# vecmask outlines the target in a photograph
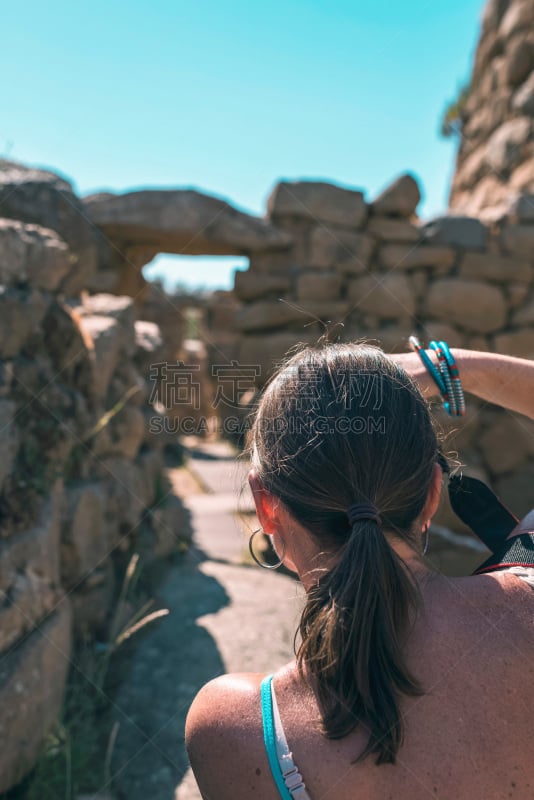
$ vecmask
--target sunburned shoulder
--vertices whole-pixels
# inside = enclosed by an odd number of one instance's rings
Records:
[[[186,721],[185,735],[188,752],[208,747],[223,734],[227,739],[233,733],[240,735],[256,719],[260,684],[264,676],[256,673],[236,673],[220,676],[210,681],[197,694],[189,710]]]
[[[249,769],[251,765],[259,763],[265,773],[264,756],[262,750],[261,716],[259,689],[263,675],[252,673],[236,673],[219,677],[206,684],[195,697],[187,716],[185,734],[186,746],[195,777],[204,796],[223,798],[240,796],[245,777],[250,786]]]
[[[188,729],[193,726],[218,723],[231,724],[233,720],[241,714],[245,707],[251,703],[253,697],[257,696],[263,675],[256,673],[234,673],[220,676],[210,681],[202,687],[196,696],[188,712],[187,723]]]

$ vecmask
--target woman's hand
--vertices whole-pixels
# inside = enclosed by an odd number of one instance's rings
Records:
[[[425,397],[439,396],[438,388],[417,353],[413,352],[399,354],[392,354],[388,356],[402,367],[416,382],[420,390]],[[434,351],[429,350],[428,354],[437,367],[437,359]],[[457,351],[454,351],[455,356]]]
[[[472,394],[490,402],[534,419],[534,361],[511,356],[453,348],[452,352],[457,364],[464,392]],[[403,354],[394,354],[389,356],[406,370],[417,383],[423,394],[428,397],[439,396],[437,387],[416,353],[411,352]],[[429,356],[437,363],[435,353],[428,349]]]

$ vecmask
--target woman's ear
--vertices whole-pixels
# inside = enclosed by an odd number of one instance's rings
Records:
[[[253,467],[248,474],[248,479],[255,503],[257,516],[264,533],[271,535],[275,533],[277,529],[276,522],[276,501],[273,497],[263,486],[256,470]]]
[[[436,462],[433,467],[433,471],[430,485],[426,501],[422,511],[420,517],[424,522],[430,521],[437,511],[440,503],[443,474],[444,474],[441,466]]]

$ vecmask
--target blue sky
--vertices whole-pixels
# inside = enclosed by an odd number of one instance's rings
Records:
[[[421,213],[426,218],[446,208],[447,189],[454,163],[455,144],[439,137],[439,120],[445,104],[468,77],[483,4],[480,0],[364,0],[272,0],[268,4],[239,0],[144,0],[94,0],[90,3],[28,0],[22,4],[2,2],[0,155],[56,169],[67,175],[81,194],[105,189],[118,191],[147,186],[192,186],[225,197],[242,209],[261,214],[273,185],[281,178],[322,178],[361,188],[370,198],[401,171],[412,170],[419,178],[425,193]],[[232,272],[240,259],[184,259],[161,255],[149,272],[194,285],[230,286]]]

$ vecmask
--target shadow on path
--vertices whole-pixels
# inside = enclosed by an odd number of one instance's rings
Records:
[[[215,613],[229,604],[228,594],[218,580],[202,572],[202,552],[192,549],[180,563],[171,568],[157,592],[157,601],[171,611],[144,640],[133,660],[131,669],[115,700],[118,707],[117,718],[120,723],[112,764],[113,781],[120,798],[131,800],[171,800],[188,767],[184,743],[184,728],[187,712],[194,697],[203,684],[226,671],[214,638],[196,621],[200,617]]]

